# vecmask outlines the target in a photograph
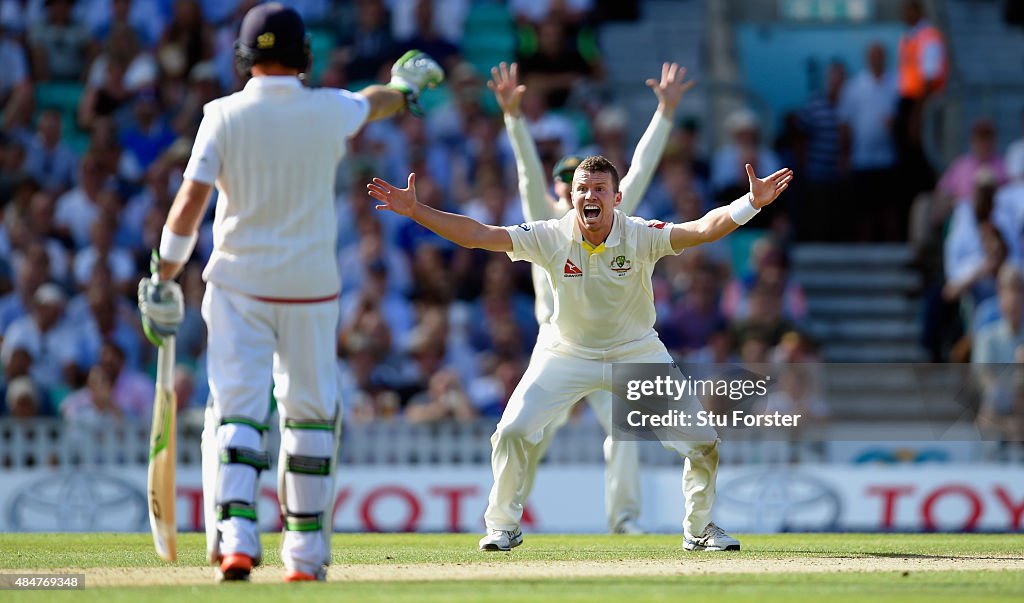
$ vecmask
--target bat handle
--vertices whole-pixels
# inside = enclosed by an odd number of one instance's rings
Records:
[[[156,382],[158,387],[167,390],[173,390],[174,372],[176,349],[175,350],[176,339],[174,335],[164,337],[163,342],[158,350]]]

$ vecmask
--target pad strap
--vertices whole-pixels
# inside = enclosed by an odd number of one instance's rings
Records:
[[[286,454],[286,471],[298,474],[327,476],[331,473],[331,463],[332,459],[328,457],[318,457]]]
[[[333,431],[335,428],[335,421],[302,421],[294,419],[285,419],[285,428],[300,430],[314,430]]]
[[[240,464],[252,467],[258,471],[268,469],[270,465],[268,452],[264,451],[240,447],[230,447],[221,451],[220,460],[222,464]]]
[[[245,417],[238,416],[236,417],[223,417],[220,422],[221,425],[234,424],[239,424],[246,425],[262,433],[269,431],[269,425],[261,423]]]
[[[232,517],[236,517],[250,520],[255,522],[257,519],[256,506],[239,500],[223,502],[216,505],[216,511],[218,520],[222,521]]]
[[[322,513],[312,514],[295,514],[287,513],[284,517],[284,529],[288,531],[305,532],[312,532],[319,531],[323,528]]]

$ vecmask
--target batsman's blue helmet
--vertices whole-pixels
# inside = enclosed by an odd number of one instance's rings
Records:
[[[249,10],[243,19],[235,46],[236,66],[241,73],[248,74],[253,65],[265,62],[277,62],[284,66],[297,69],[304,73],[309,67],[311,59],[310,40],[301,16],[293,9],[278,3],[270,3],[258,5]]]

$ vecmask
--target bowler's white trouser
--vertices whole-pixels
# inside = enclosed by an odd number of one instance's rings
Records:
[[[212,402],[203,436],[203,474],[209,554],[213,562],[221,554],[240,553],[259,558],[261,551],[255,512],[259,470],[268,464],[262,434],[267,428],[272,382],[281,422],[281,453],[279,463],[279,496],[286,525],[281,554],[285,568],[313,574],[330,561],[331,505],[335,498],[333,477],[338,437],[336,421],[340,416],[335,357],[338,305],[336,300],[313,303],[269,303],[208,283],[201,310],[208,329],[207,368]]]
[[[492,437],[492,468],[494,480],[485,514],[485,522],[488,530],[513,530],[519,527],[523,515],[524,493],[531,458],[541,444],[545,429],[578,400],[600,390],[612,391],[612,363],[658,363],[671,364],[673,360],[661,342],[653,338],[635,347],[633,352],[613,358],[594,360],[565,355],[549,348],[535,350],[531,363],[513,393]],[[683,490],[685,500],[684,533],[700,536],[711,519],[718,462],[718,434],[711,426],[670,429],[672,435],[661,444],[684,457]],[[689,398],[689,407],[682,409],[693,416],[703,409],[696,398]],[[686,378],[675,368],[673,378],[682,381]]]
[[[641,502],[641,485],[639,471],[639,447],[637,441],[613,440],[612,432],[613,395],[609,391],[598,390],[585,397],[606,434],[603,449],[605,463],[605,508],[609,531],[613,532],[621,523],[637,520],[640,514]],[[539,464],[559,429],[568,421],[573,405],[569,406],[544,429],[541,441],[537,446],[528,448],[528,457],[525,481],[519,499],[525,505],[533,489]],[[543,324],[530,363],[545,348],[548,340],[553,334],[550,324]]]

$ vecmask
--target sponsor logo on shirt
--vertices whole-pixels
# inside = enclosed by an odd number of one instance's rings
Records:
[[[610,267],[617,275],[622,276],[629,272],[632,268],[631,264],[631,260],[627,259],[624,255],[620,255],[613,258],[610,263]]]
[[[523,223],[517,226],[524,231],[528,232],[533,228],[526,223]]]
[[[649,220],[646,224],[649,228],[662,229],[666,227],[667,223],[662,221],[656,220]]]
[[[582,270],[578,267],[568,258],[565,263],[564,268],[563,277],[579,277],[583,275]]]

